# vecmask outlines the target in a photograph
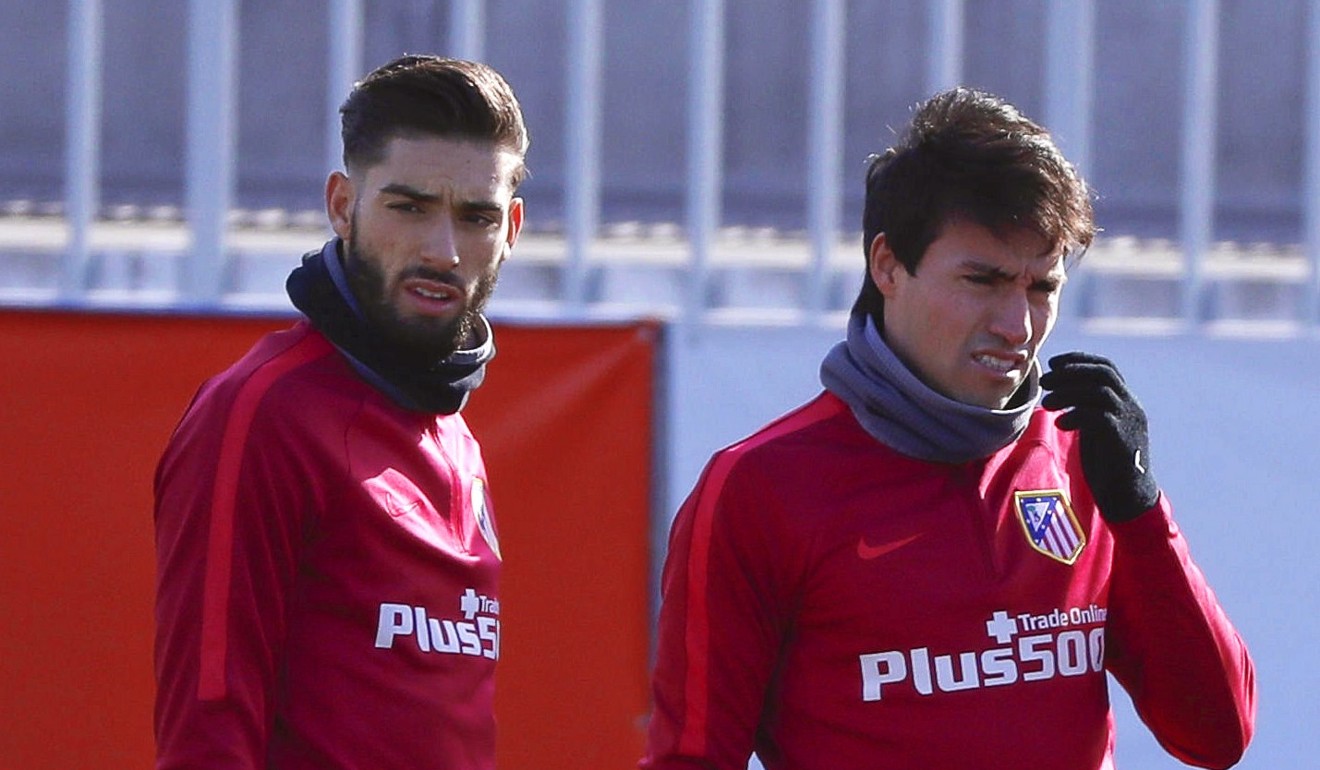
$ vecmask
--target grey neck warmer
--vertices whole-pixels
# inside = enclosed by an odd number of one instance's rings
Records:
[[[820,377],[825,388],[845,402],[869,435],[903,454],[923,460],[950,463],[963,463],[986,457],[1017,439],[1027,427],[1040,393],[1038,364],[1034,363],[1029,376],[1008,409],[995,410],[959,402],[939,394],[920,381],[889,348],[867,314],[854,312],[850,319],[845,340],[831,349],[822,362]]]
[[[355,370],[384,394],[406,409],[433,414],[454,414],[464,406],[471,391],[482,385],[486,365],[495,355],[492,331],[483,316],[474,331],[478,337],[470,349],[457,350],[441,360],[422,361],[414,354],[389,343],[362,315],[355,302],[338,259],[339,240],[334,238],[321,249],[304,255],[301,265],[290,274],[286,285],[291,301],[346,357]]]

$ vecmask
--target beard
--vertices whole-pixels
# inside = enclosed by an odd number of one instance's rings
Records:
[[[414,276],[448,284],[458,289],[467,299],[464,309],[455,318],[415,317],[402,316],[391,299],[390,279],[382,270],[377,256],[365,250],[357,238],[356,214],[353,216],[353,226],[344,254],[344,270],[349,285],[368,323],[393,347],[406,358],[414,360],[420,368],[429,368],[465,346],[473,347],[480,342],[474,339],[475,330],[483,327],[480,320],[497,280],[497,270],[482,274],[476,281],[469,296],[467,283],[453,271],[441,271],[422,265],[411,266],[392,278],[395,284]]]

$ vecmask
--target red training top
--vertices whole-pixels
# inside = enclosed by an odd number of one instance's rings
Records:
[[[405,411],[361,379],[327,340],[305,322],[266,337],[228,370],[204,384],[179,424],[159,464],[155,483],[158,566],[156,661],[158,770],[387,768],[494,769],[493,675],[499,654],[498,548],[480,450],[461,416]]]
[[[1225,768],[1239,759],[1254,728],[1254,672],[1246,649],[1188,554],[1165,497],[1138,519],[1111,527],[1100,517],[1082,472],[1074,434],[1056,429],[1053,414],[1038,409],[1022,437],[986,459],[955,466],[902,456],[865,433],[843,402],[827,393],[714,457],[674,522],[665,570],[654,686],[655,706],[643,768],[743,770],[753,749],[769,770],[968,770],[1086,770],[1112,767],[1114,731],[1104,671],[1110,671],[1133,697],[1137,710],[1163,746],[1186,763]]]

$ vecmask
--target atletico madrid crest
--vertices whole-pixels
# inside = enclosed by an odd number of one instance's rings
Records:
[[[1034,549],[1065,564],[1073,564],[1086,543],[1086,536],[1076,518],[1065,493],[1061,490],[1015,491],[1015,504],[1018,520],[1022,525],[1027,539]]]

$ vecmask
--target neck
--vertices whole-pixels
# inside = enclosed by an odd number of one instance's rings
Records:
[[[495,354],[493,338],[485,319],[479,316],[473,326],[473,344],[462,349],[424,360],[388,341],[357,311],[345,282],[335,281],[339,242],[335,239],[321,250],[305,255],[301,266],[290,275],[286,288],[294,305],[336,346],[360,375],[397,404],[413,411],[448,414],[458,411],[465,404],[468,393],[482,383],[485,365]]]
[[[847,403],[860,424],[872,437],[907,455],[930,461],[959,463],[987,457],[1019,437],[1029,421],[1039,393],[1037,366],[1004,409],[991,409],[955,401],[926,386],[887,346],[873,322],[865,313],[853,313],[845,340],[829,352],[821,367],[821,379],[826,388]]]

